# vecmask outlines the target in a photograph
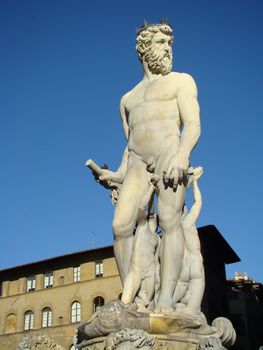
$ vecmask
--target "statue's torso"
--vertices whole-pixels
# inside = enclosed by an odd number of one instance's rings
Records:
[[[147,155],[159,156],[163,148],[172,141],[174,145],[179,142],[180,128],[181,124],[177,101],[177,93],[180,81],[178,73],[170,73],[169,75],[161,77],[153,81],[147,82],[143,81],[128,93],[125,103],[126,115],[129,128],[129,135],[128,146],[130,151],[133,151],[140,156],[149,156]]]

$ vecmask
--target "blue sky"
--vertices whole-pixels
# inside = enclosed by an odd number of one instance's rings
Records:
[[[167,16],[175,31],[174,70],[192,74],[198,86],[201,110],[202,134],[200,141],[192,156],[192,165],[203,165],[205,173],[200,182],[204,203],[198,226],[214,224],[243,261],[227,268],[229,277],[236,271],[245,271],[254,279],[263,282],[262,255],[262,205],[263,193],[261,176],[263,172],[262,158],[263,50],[263,1],[226,0],[147,1],[64,1],[52,0],[25,1],[2,0],[0,4],[0,108],[1,123],[0,148],[1,170],[0,177],[1,191],[0,208],[1,214],[0,269],[50,257],[112,243],[111,223],[113,211],[108,192],[96,184],[85,165],[87,159],[92,158],[99,164],[107,163],[112,169],[116,169],[120,161],[125,142],[119,115],[119,101],[121,96],[135,85],[142,78],[142,71],[135,50],[135,29],[146,19],[153,23]]]

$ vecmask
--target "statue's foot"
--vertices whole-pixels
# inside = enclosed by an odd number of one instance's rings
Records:
[[[143,305],[139,305],[138,304],[137,309],[138,312],[149,313],[149,309],[148,311],[147,308]]]
[[[169,297],[169,295],[165,295],[164,292],[162,296],[161,294],[160,296],[155,307],[154,312],[157,313],[170,313],[174,312],[173,301],[172,303],[172,298]]]
[[[205,315],[201,312],[192,308],[189,307],[182,304],[180,304],[178,308],[176,304],[176,307],[174,313],[174,315],[181,317],[185,317],[189,319],[189,318],[196,321],[200,322],[200,324],[205,325],[207,325],[207,321]],[[210,326],[209,328],[211,328]]]
[[[177,303],[175,305],[175,310],[181,309],[186,307],[186,304],[185,304],[181,302]]]
[[[154,313],[170,314],[174,312],[174,310],[170,305],[166,305],[158,304],[157,305],[154,309]]]
[[[137,310],[135,311],[141,312],[145,312],[143,313],[148,312],[149,312],[145,306],[141,299],[137,298],[135,298],[135,303],[137,307]]]
[[[193,309],[182,304],[181,304],[177,306],[176,305],[175,312],[177,314],[187,315],[194,316],[198,314],[199,313],[195,310],[193,310]]]

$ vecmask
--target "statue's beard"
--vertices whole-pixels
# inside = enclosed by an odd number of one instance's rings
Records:
[[[151,73],[155,74],[159,74],[166,75],[171,72],[172,68],[172,52],[168,53],[165,51],[161,51],[160,53],[155,50],[151,48],[149,48],[145,55],[145,60]]]

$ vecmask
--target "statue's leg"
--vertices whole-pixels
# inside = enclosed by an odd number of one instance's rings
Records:
[[[185,242],[187,249],[189,253],[189,269],[190,273],[189,277],[188,298],[186,303],[188,311],[194,314],[199,311],[204,291],[205,283],[204,278],[204,274],[203,259],[201,253],[200,243],[197,230],[195,226],[195,223],[189,222],[189,217],[186,216],[185,220],[183,221],[183,225],[185,238]]]
[[[203,296],[205,286],[204,273],[203,261],[200,251],[199,254],[191,257],[190,277],[189,290],[189,299],[187,303],[187,308],[194,313],[196,313],[201,310],[200,309],[201,304]]]
[[[156,218],[149,219],[154,220],[155,224],[150,225],[148,220],[147,224],[146,229],[141,232],[136,232],[136,236],[138,239],[138,250],[139,254],[137,257],[137,261],[141,269],[142,275],[142,281],[138,295],[138,296],[143,302],[145,307],[147,307],[153,299],[155,290],[156,276],[156,259],[155,255],[158,243],[157,234],[151,230],[156,228]]]
[[[180,302],[184,297],[186,294],[189,287],[190,273],[190,261],[189,254],[186,249],[185,251],[184,258],[182,264],[181,272],[175,290],[173,297],[173,304],[174,306]]]
[[[142,162],[139,161],[129,166],[121,189],[116,208],[113,221],[114,243],[114,252],[122,282],[123,284],[127,275],[131,260],[133,249],[134,239],[134,235],[133,235],[138,215],[138,208],[145,193],[148,189],[150,176],[146,169],[146,165]]]
[[[158,211],[159,223],[162,233],[162,240],[160,249],[161,269],[161,287],[157,307],[161,311],[170,311],[173,307],[173,296],[175,289],[181,270],[184,252],[184,237],[181,222],[181,213],[185,198],[186,187],[182,184],[178,186],[175,192],[169,186],[167,189],[161,180],[159,186]]]
[[[144,222],[139,222],[136,229],[136,233],[134,239],[133,253],[131,258],[131,262],[129,266],[129,270],[124,282],[123,289],[122,298],[121,300],[126,304],[133,302],[136,294],[141,286],[143,275],[144,270],[143,265],[144,254],[141,254],[141,248],[143,244],[143,236],[147,227],[147,223],[145,219]]]
[[[134,298],[140,287],[142,280],[142,275],[140,269],[132,263],[131,269],[129,270],[128,274],[125,279],[124,283],[123,288],[122,298],[121,299],[124,304],[128,304],[133,302]]]
[[[134,249],[127,277],[125,278],[122,296],[122,300],[125,304],[133,302],[136,295],[139,290],[138,296],[141,300],[145,307],[147,307],[152,298],[154,293],[155,279],[155,254],[156,243],[152,238],[152,234],[149,230],[148,223],[145,219],[144,223],[139,222],[136,231],[134,242]]]

